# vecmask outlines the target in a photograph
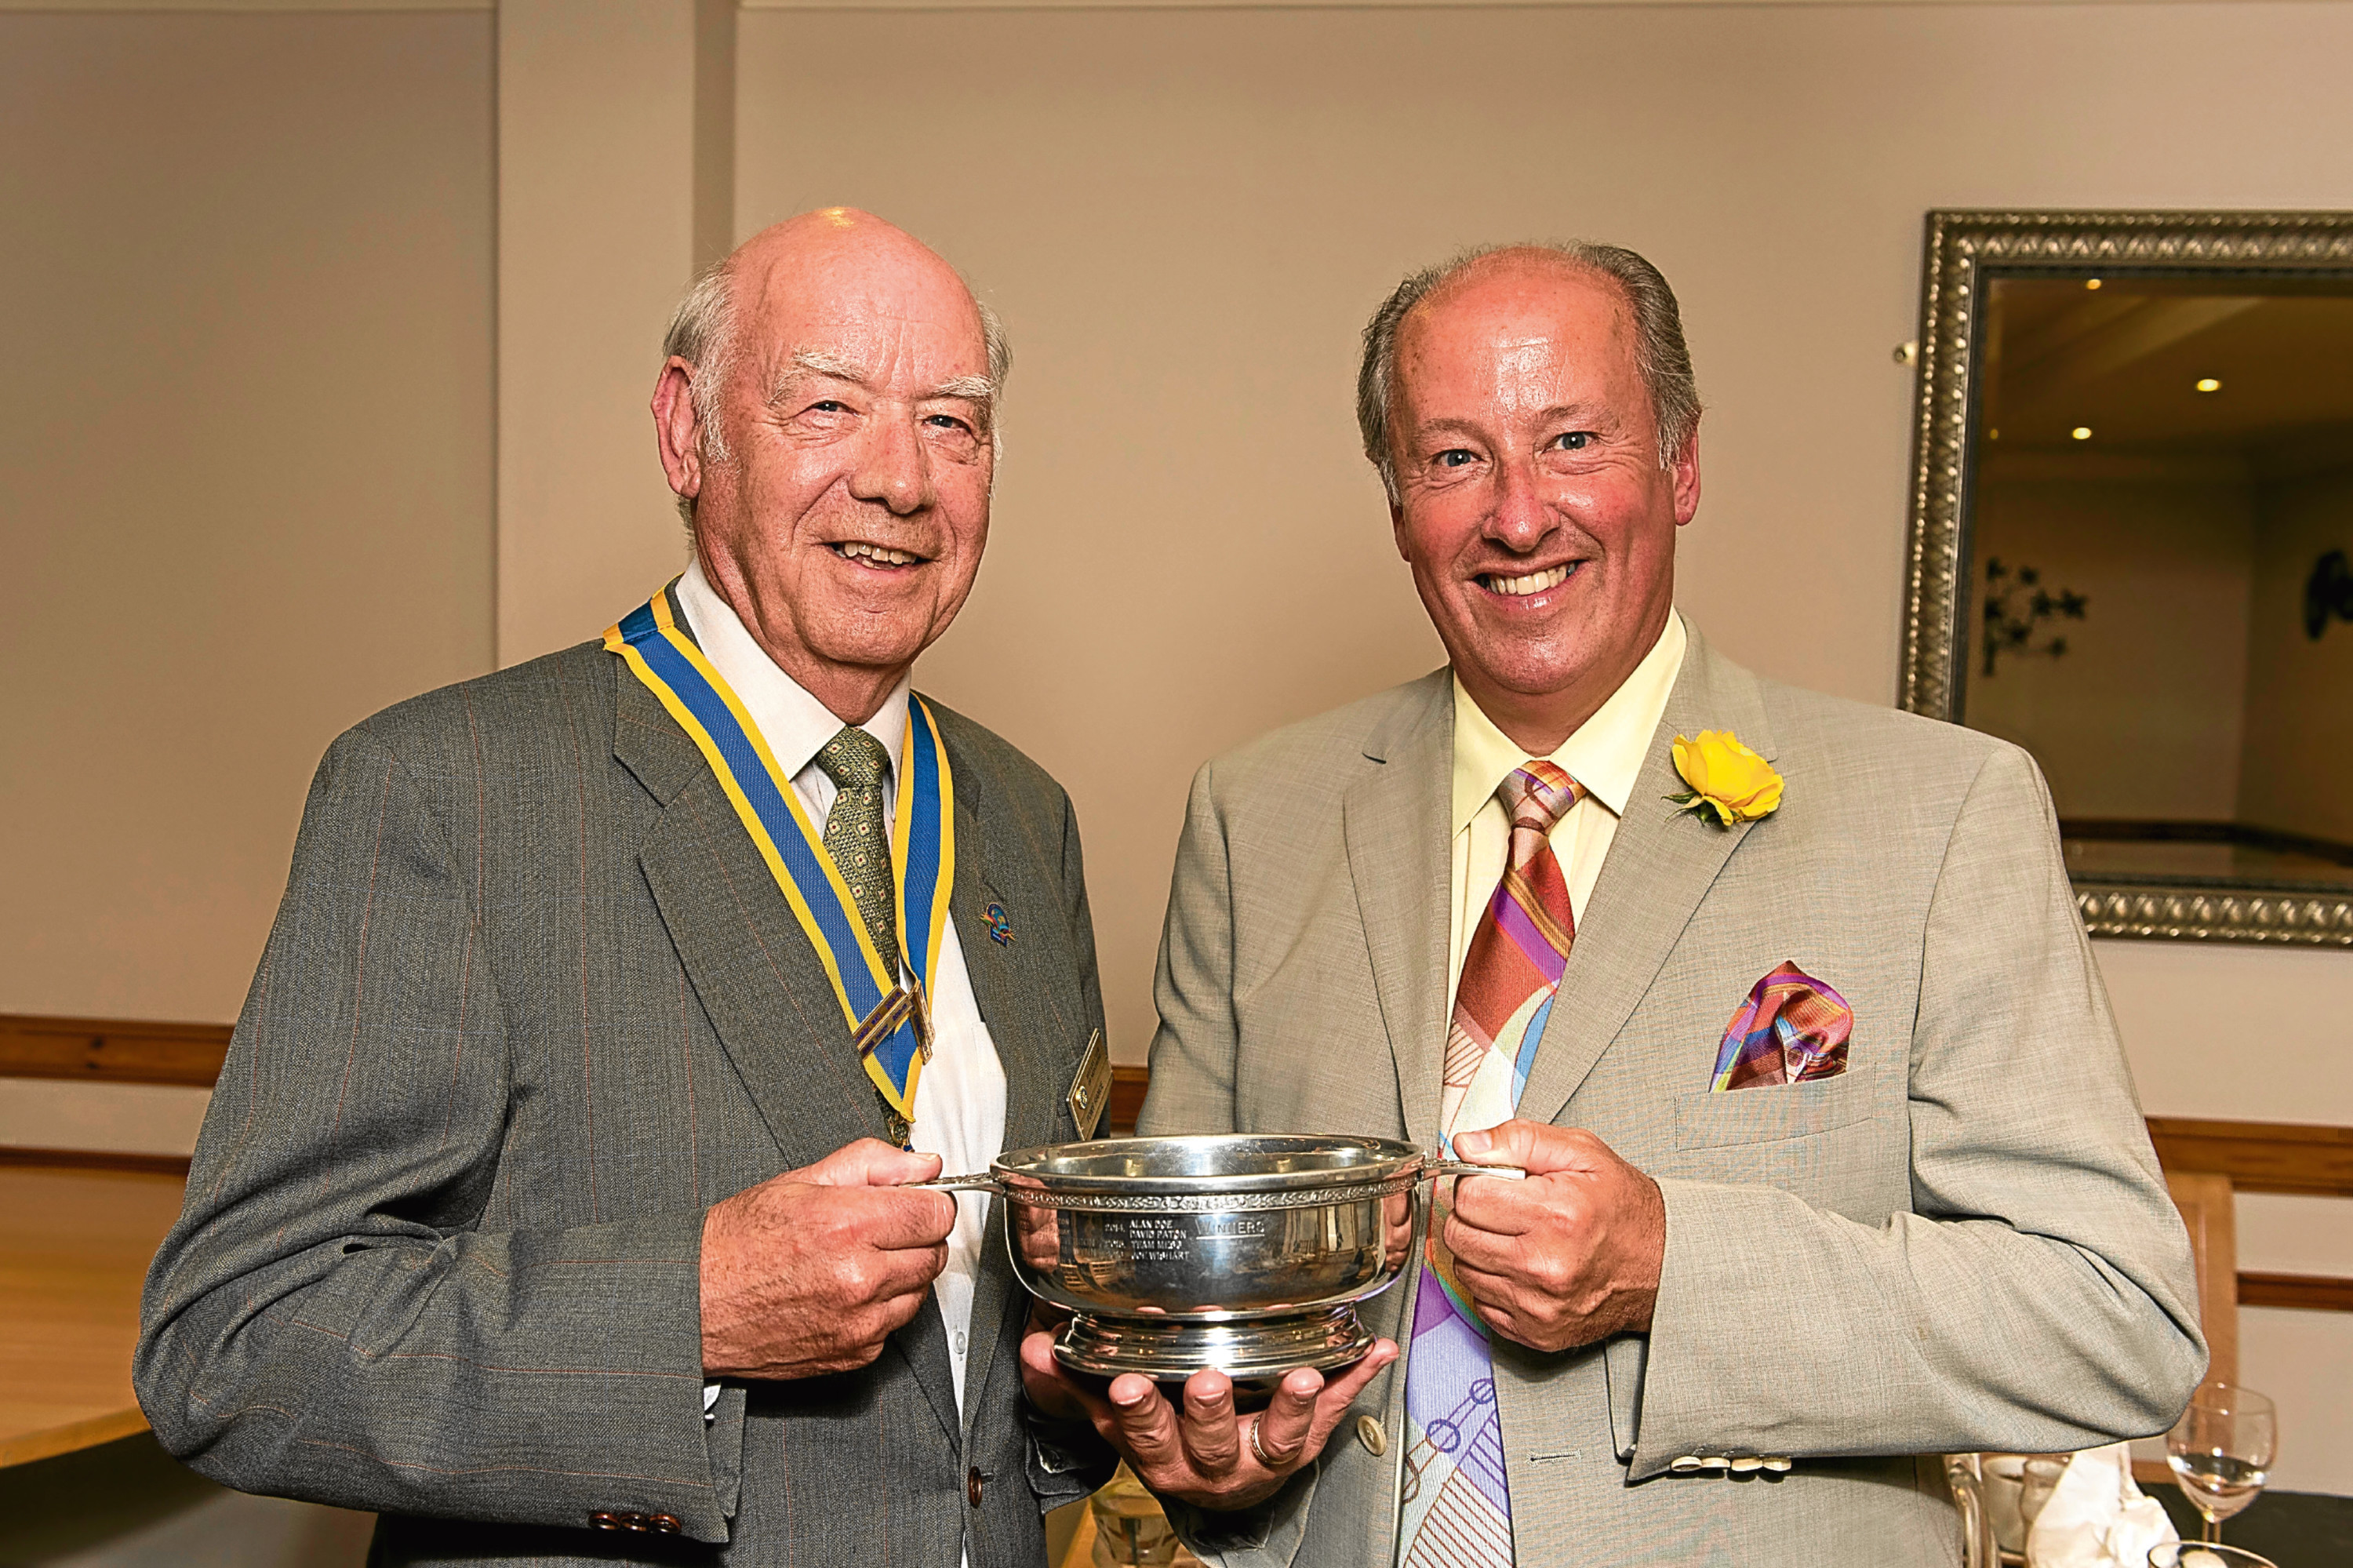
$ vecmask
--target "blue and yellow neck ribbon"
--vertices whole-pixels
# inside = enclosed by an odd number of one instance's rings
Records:
[[[912,1123],[922,1066],[930,1054],[929,987],[937,973],[955,871],[953,775],[934,714],[911,692],[909,720],[898,766],[892,853],[902,953],[881,954],[821,834],[741,701],[675,620],[668,587],[605,633],[604,642],[656,697],[702,751],[825,968],[867,1074],[895,1115]]]

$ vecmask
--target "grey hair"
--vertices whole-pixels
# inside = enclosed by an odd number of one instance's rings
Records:
[[[1694,429],[1702,410],[1675,296],[1663,276],[1642,256],[1622,247],[1583,241],[1492,245],[1463,250],[1444,263],[1410,273],[1380,305],[1365,329],[1357,387],[1357,418],[1366,454],[1377,470],[1391,504],[1398,503],[1399,491],[1388,423],[1396,389],[1399,334],[1406,316],[1429,295],[1484,259],[1512,251],[1535,251],[1601,274],[1616,281],[1624,291],[1635,320],[1637,367],[1651,399],[1662,469],[1671,468]]]
[[[724,464],[732,460],[719,416],[719,397],[736,348],[733,279],[726,258],[698,274],[675,310],[661,345],[665,362],[676,356],[693,367],[689,397],[702,432],[705,458],[713,464]],[[986,396],[993,455],[1002,458],[1002,442],[997,410],[1012,363],[1012,348],[1000,318],[976,292],[973,296],[982,325],[987,368]],[[681,495],[676,500],[681,517],[691,526],[694,514],[694,498]]]

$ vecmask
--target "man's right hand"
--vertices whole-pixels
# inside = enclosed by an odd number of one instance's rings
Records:
[[[941,1171],[938,1155],[911,1153],[868,1138],[851,1144],[812,1165],[779,1175],[713,1205],[706,1213],[700,1262],[703,1368],[708,1375],[777,1381],[862,1368],[877,1358],[888,1335],[912,1319],[946,1261],[945,1241],[957,1216],[954,1200],[941,1192],[897,1192],[901,1183],[931,1179]]]

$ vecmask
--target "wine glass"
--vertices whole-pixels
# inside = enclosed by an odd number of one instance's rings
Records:
[[[2167,1436],[2167,1458],[2181,1487],[2204,1519],[2204,1542],[2218,1542],[2221,1520],[2236,1515],[2252,1502],[2264,1483],[2276,1450],[2276,1411],[2270,1398],[2251,1390],[2218,1382],[2202,1384]]]

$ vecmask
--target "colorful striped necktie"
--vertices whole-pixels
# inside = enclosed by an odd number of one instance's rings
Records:
[[[1463,965],[1449,1033],[1442,1077],[1439,1126],[1449,1148],[1457,1131],[1484,1129],[1510,1118],[1524,1086],[1574,940],[1574,917],[1567,883],[1547,835],[1584,791],[1558,767],[1538,759],[1511,773],[1496,790],[1512,824],[1506,868],[1473,934]],[[1447,1211],[1433,1207],[1407,1363],[1409,1434],[1400,1531],[1403,1568],[1511,1568],[1514,1560],[1510,1505],[1490,1348],[1483,1326],[1453,1280],[1451,1256],[1439,1241]]]

